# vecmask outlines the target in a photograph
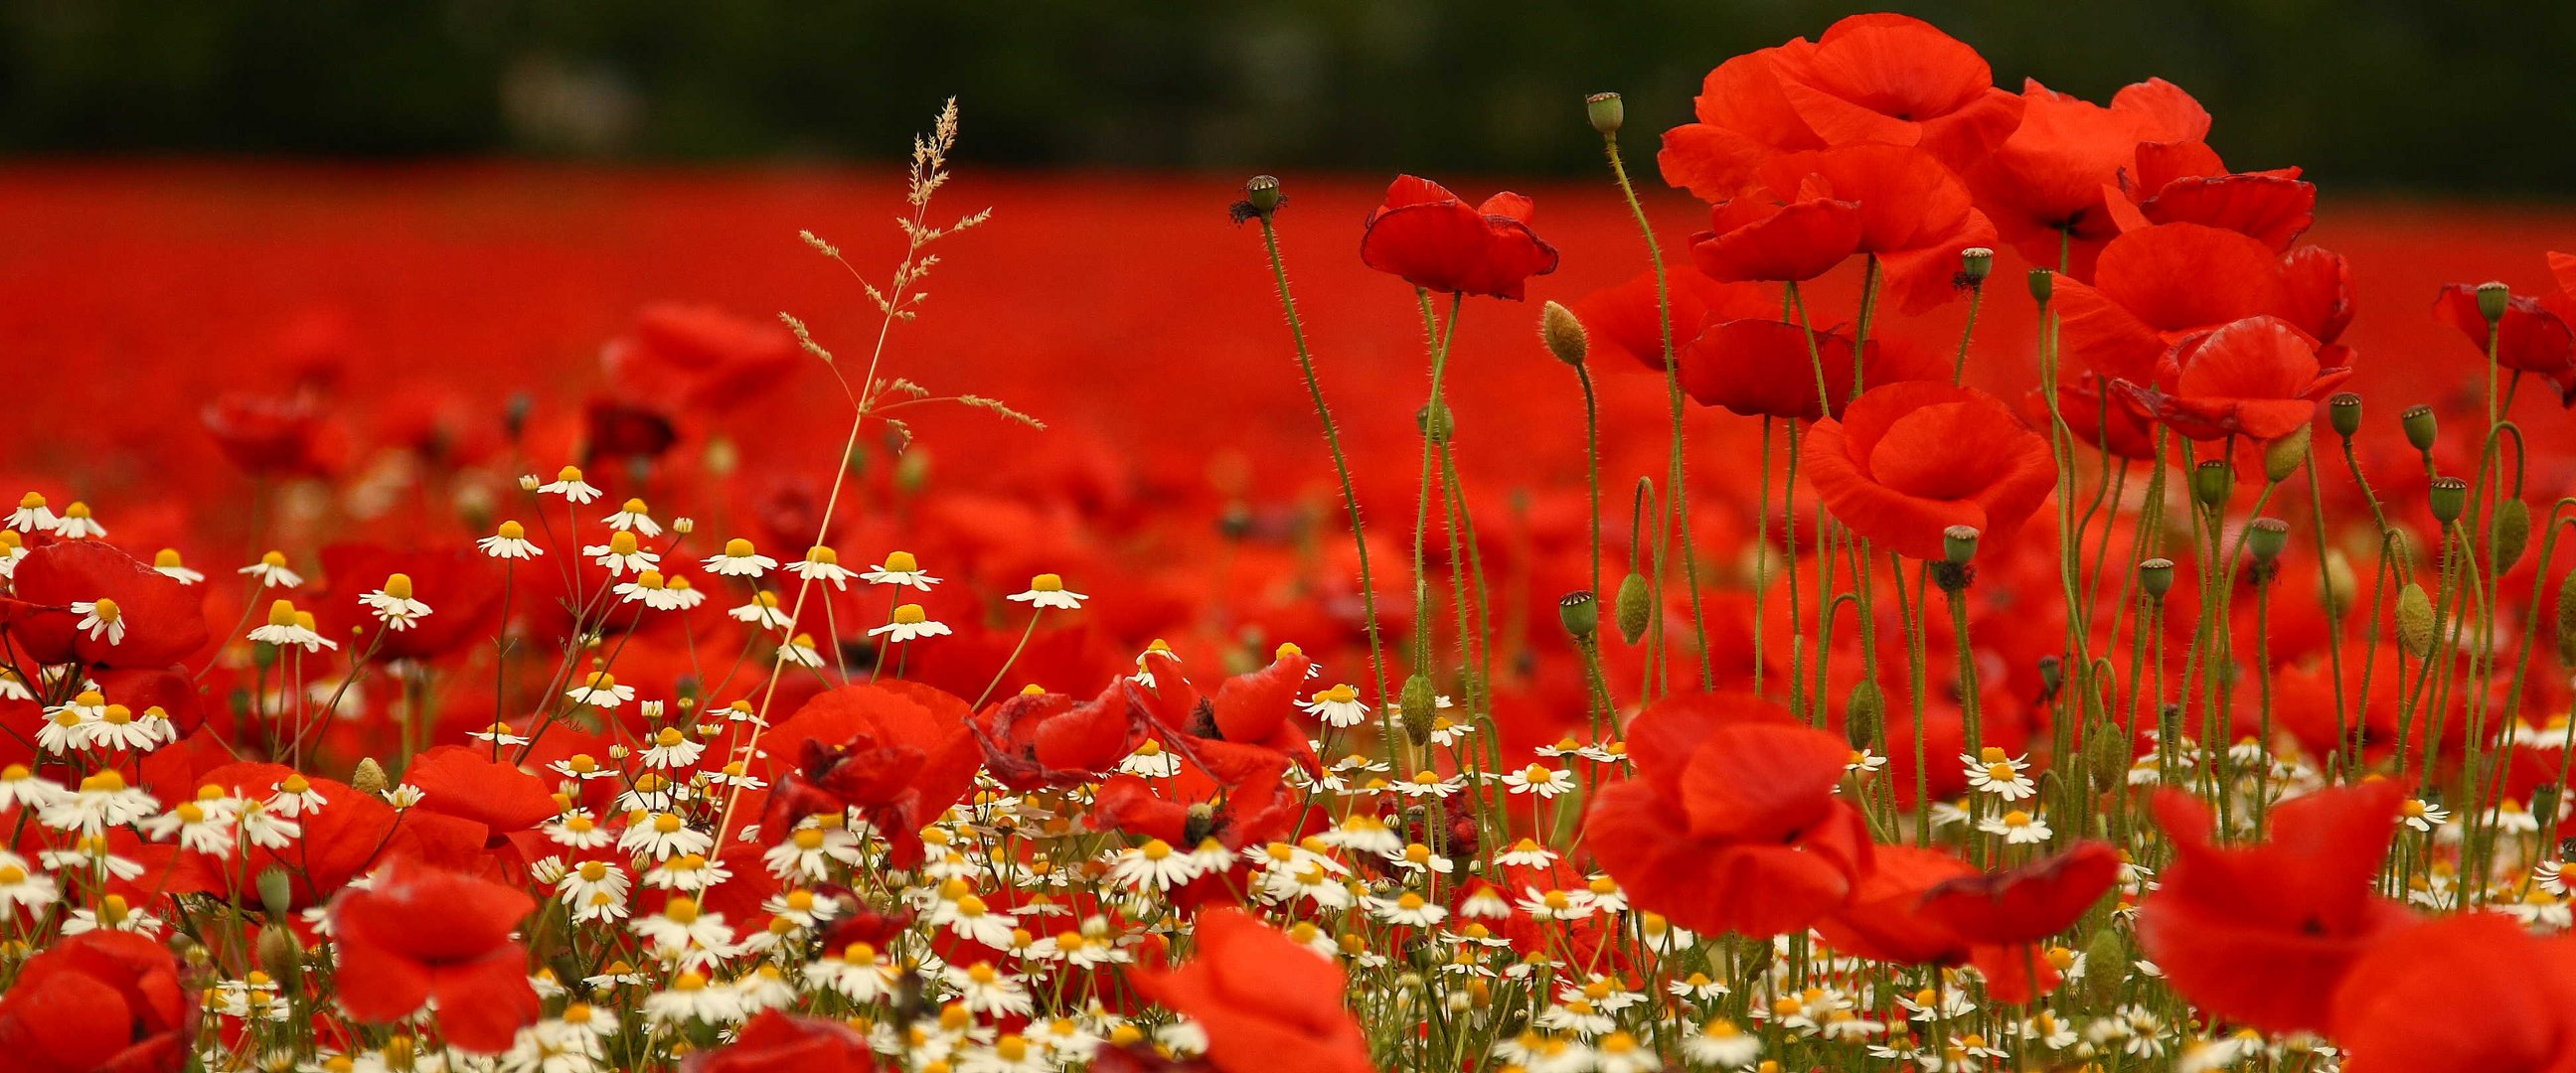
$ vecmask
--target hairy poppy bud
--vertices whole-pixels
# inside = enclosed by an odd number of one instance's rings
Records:
[[[2480,313],[2491,325],[2501,320],[2507,310],[2511,296],[2507,284],[2499,281],[2491,281],[2477,285],[2475,291],[2476,301]]]
[[[2170,559],[2159,557],[2145,560],[2138,564],[2138,577],[2141,588],[2151,600],[2161,600],[2172,587],[2174,564]]]
[[[1960,277],[1970,287],[1981,287],[1983,282],[1991,275],[1995,251],[1989,247],[1967,247],[1961,253],[1962,265]]]
[[[2435,442],[2438,429],[2436,417],[2431,407],[2425,404],[2418,404],[2408,408],[2402,413],[2401,422],[2407,440],[2418,451],[2429,451]]]
[[[1606,136],[1615,134],[1621,129],[1624,119],[1624,106],[1621,96],[1614,92],[1591,94],[1585,98],[1587,118],[1596,131]]]
[[[2330,549],[2325,553],[2319,584],[2319,601],[2331,617],[2340,618],[2351,608],[2357,591],[2357,578],[2348,559],[2340,550]]]
[[[1572,311],[1556,301],[1550,300],[1543,305],[1540,329],[1542,341],[1551,354],[1566,365],[1580,366],[1588,354],[1588,336],[1584,327]]]
[[[261,871],[255,880],[262,907],[272,918],[282,917],[291,909],[292,893],[292,876],[281,866],[272,864]]]
[[[1408,677],[1401,690],[1399,712],[1408,739],[1417,747],[1428,743],[1436,713],[1437,703],[1433,685],[1426,676],[1417,673]]]
[[[1615,622],[1627,643],[1634,645],[1646,634],[1653,610],[1650,586],[1642,575],[1632,572],[1622,580],[1614,608]]]
[[[2198,464],[2191,478],[2191,486],[2194,497],[2203,506],[2216,507],[2226,502],[2231,492],[2232,474],[2229,464],[2224,460],[2206,460]]]
[[[2558,592],[2554,619],[2556,651],[2561,665],[2576,670],[2576,570],[2571,570],[2563,580]]]
[[[2404,651],[2420,660],[2430,657],[2440,625],[2439,615],[2421,584],[2409,582],[2401,592],[2396,603],[2396,619],[2398,639]]]
[[[2528,545],[2531,529],[2529,508],[2519,499],[2507,498],[2494,505],[2490,525],[2494,559],[2489,569],[2499,572],[2517,562]]]
[[[2278,518],[2262,517],[2253,520],[2248,524],[2246,539],[2248,552],[2257,563],[2268,566],[2276,560],[2286,546],[2289,528],[2286,522]]]
[[[2106,1010],[2120,1003],[2122,989],[2131,974],[2113,967],[2126,967],[2129,963],[2129,954],[2126,943],[2116,928],[2106,927],[2096,933],[2087,946],[2087,964],[2090,969],[2085,975],[2087,1001]]]
[[[1444,403],[1434,400],[1417,411],[1417,425],[1424,436],[1436,445],[1445,446],[1451,442],[1454,435],[1454,414]]]
[[[1866,748],[1877,741],[1884,710],[1884,699],[1876,683],[1864,679],[1853,686],[1846,699],[1845,716],[1847,738],[1854,748]]]
[[[284,987],[293,988],[299,982],[302,965],[303,947],[290,927],[272,925],[262,929],[255,948],[261,967],[272,979]]]
[[[350,782],[352,787],[361,793],[370,794],[381,793],[389,784],[388,776],[379,762],[372,757],[361,758],[353,772]]]
[[[2362,399],[2358,394],[2349,391],[2336,393],[2328,401],[2328,411],[2330,424],[2340,437],[2349,440],[2358,430],[2362,416]]]
[[[2436,520],[2446,527],[2459,518],[2465,508],[2468,490],[2466,482],[2458,478],[2446,476],[2434,478],[2430,483],[2427,495],[2429,508]]]
[[[1565,595],[1559,602],[1560,617],[1569,634],[1578,640],[1588,642],[1597,630],[1599,617],[1598,598],[1591,590],[1576,590]]]
[[[2264,456],[2264,467],[2267,481],[2276,484],[2288,479],[2307,461],[2311,448],[2312,426],[2302,425],[2292,433],[2268,444]]]

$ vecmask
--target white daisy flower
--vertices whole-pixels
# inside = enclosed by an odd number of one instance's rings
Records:
[[[1031,580],[1027,591],[1009,595],[1005,599],[1030,604],[1033,608],[1048,609],[1077,610],[1088,597],[1084,594],[1072,592],[1066,589],[1060,574],[1047,573],[1035,575]]]
[[[886,636],[890,643],[909,642],[923,637],[945,635],[951,632],[949,627],[942,623],[928,619],[921,605],[908,603],[895,608],[891,623],[868,630],[868,636]]]
[[[578,467],[567,465],[559,470],[555,480],[538,486],[535,490],[540,493],[561,494],[574,504],[587,504],[599,498],[603,494],[600,490],[584,481],[582,472]]]
[[[527,560],[545,553],[527,539],[524,527],[516,520],[505,520],[497,526],[494,535],[479,539],[476,544],[488,557],[499,559]]]
[[[886,555],[883,563],[874,566],[860,575],[862,580],[875,584],[907,586],[926,592],[942,579],[928,575],[919,565],[915,556],[908,551],[894,551]]]
[[[258,562],[237,571],[241,575],[255,578],[266,588],[292,588],[300,586],[304,579],[288,567],[286,557],[282,551],[271,550],[263,554]]]

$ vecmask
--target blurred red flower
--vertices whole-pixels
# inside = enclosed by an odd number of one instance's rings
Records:
[[[2576,299],[2568,299],[2569,305],[2517,294],[2509,295],[2502,316],[2492,327],[2495,361],[2504,369],[2538,375],[2561,392],[2562,402],[2576,397],[2576,335],[2563,313],[2576,313]],[[2491,327],[2480,308],[2476,285],[2454,284],[2442,288],[2432,309],[2436,318],[2466,335],[2482,358],[2489,351]]]
[[[78,662],[107,666],[164,668],[204,648],[208,637],[200,590],[162,574],[125,551],[96,539],[56,540],[30,550],[18,563],[13,580],[13,599],[0,600],[0,621],[25,658],[39,664]],[[74,604],[92,605],[93,612],[75,611]],[[82,627],[81,622],[95,618],[97,625]]]
[[[772,320],[743,318],[712,306],[666,303],[644,307],[630,331],[605,346],[601,362],[620,400],[669,414],[727,410],[772,388],[794,369],[801,349],[791,330]]]
[[[2560,1073],[2576,1065],[2576,940],[2535,938],[2508,916],[2475,911],[2402,928],[2371,946],[2351,967],[2333,997],[2332,1036],[2347,1052],[2342,1068],[2347,1073]],[[2476,1002],[2460,1002],[2462,995],[2479,995]]]
[[[498,883],[413,865],[399,865],[379,875],[371,888],[346,892],[334,901],[331,913],[338,961],[337,998],[351,1016],[380,1024],[406,1018],[434,998],[438,1005],[437,1022],[446,1041],[461,1049],[489,1053],[508,1049],[517,1030],[540,1018],[540,1000],[528,978],[527,949],[509,936],[537,905],[526,892]]]
[[[694,1054],[681,1062],[682,1073],[874,1073],[877,1067],[865,1035],[842,1023],[828,1019],[798,1016],[772,1009],[763,1011],[744,1025],[732,1042],[720,1048]]]
[[[0,1001],[0,1063],[19,1073],[173,1073],[188,1064],[198,1009],[196,1000],[182,985],[172,953],[147,937],[104,929],[57,939],[26,963]]]
[[[2196,142],[2206,137],[2211,117],[2187,92],[2159,78],[2121,88],[2107,108],[2047,89],[2035,80],[2026,81],[2020,123],[2004,141],[1963,170],[1981,208],[2003,235],[2034,265],[2061,270],[2078,279],[2091,279],[2093,262],[2102,245],[2122,231],[2106,199],[2119,196],[2121,176],[2135,172],[2142,143]]]
[[[1419,287],[1438,292],[1522,299],[1527,277],[1554,272],[1559,258],[1555,248],[1537,237],[1528,222],[1534,207],[1529,198],[1506,191],[1472,208],[1439,184],[1406,174],[1393,181],[1383,204],[1369,214],[1361,242],[1361,259],[1367,267],[1398,276]]]
[[[1830,402],[1832,416],[1840,416],[1851,401],[1854,370],[1853,339],[1836,329],[1814,329],[1775,320],[1745,319],[1712,324],[1678,351],[1681,386],[1694,401],[1743,415],[1813,420],[1826,415],[1825,403]],[[1946,380],[1951,371],[1938,353],[1907,341],[1872,339],[1861,346],[1860,374],[1867,385],[1916,380]],[[1819,398],[1819,371],[1821,367],[1823,397]]]
[[[1196,949],[1191,960],[1177,969],[1157,970],[1140,967],[1133,976],[1137,989],[1154,1002],[1185,1015],[1201,1027],[1208,1038],[1206,1057],[1221,1073],[1266,1073],[1292,1069],[1305,1073],[1371,1073],[1366,1037],[1344,1001],[1346,978],[1341,967],[1240,910],[1221,908],[1200,913],[1194,931]]]

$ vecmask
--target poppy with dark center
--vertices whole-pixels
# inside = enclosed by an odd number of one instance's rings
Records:
[[[1369,214],[1361,242],[1361,258],[1366,267],[1395,275],[1431,292],[1522,299],[1527,277],[1554,272],[1559,261],[1555,248],[1537,237],[1529,223],[1534,207],[1529,198],[1509,192],[1497,193],[1478,206],[1470,206],[1439,184],[1405,174],[1392,183],[1383,204]]]
[[[1834,796],[1851,749],[1840,739],[1797,722],[1782,707],[1747,694],[1698,694],[1654,704],[1631,723],[1627,736],[1636,776],[1600,789],[1586,818],[1583,838],[1603,868],[1628,891],[1634,903],[1695,931],[1765,936],[1800,931],[1847,901],[1870,865],[1872,849],[1861,814]]]
[[[1982,392],[1935,381],[1910,381],[1872,388],[1851,404],[1840,419],[1817,422],[1802,448],[1801,459],[1821,500],[1833,515],[1877,547],[1916,559],[1937,560],[1944,556],[1944,533],[1961,524],[1978,530],[1990,541],[2001,541],[2047,497],[2057,478],[2048,442],[2022,425],[2009,406]]]
[[[2256,316],[2189,337],[2159,362],[2155,383],[2149,386],[2116,379],[2113,386],[2139,415],[2155,418],[2186,438],[2204,441],[2235,437],[2266,441],[2286,436],[2312,423],[2319,402],[2350,378],[2349,368],[2320,368],[2317,342],[2294,326],[2272,316]]]

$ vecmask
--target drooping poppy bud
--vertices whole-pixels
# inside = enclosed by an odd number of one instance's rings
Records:
[[[1548,351],[1560,361],[1571,366],[1581,366],[1588,355],[1588,336],[1582,323],[1571,310],[1556,301],[1550,300],[1543,305],[1540,329],[1540,336]]]
[[[2420,660],[2430,658],[2440,626],[2440,617],[2426,592],[2420,584],[2410,582],[2402,589],[2396,604],[2396,619],[2398,639],[2405,652]]]
[[[2265,476],[2269,482],[2277,484],[2288,479],[2308,460],[2311,447],[2312,430],[2310,426],[2303,425],[2289,435],[2273,441],[2266,446],[2264,459]]]
[[[1414,745],[1418,746],[1428,743],[1435,718],[1437,703],[1433,685],[1427,676],[1416,673],[1408,677],[1401,690],[1399,712],[1407,737]]]
[[[2490,571],[2501,571],[2517,562],[2527,547],[2531,530],[2531,519],[2527,505],[2519,499],[2507,498],[2494,506],[2490,528],[2490,536],[2493,546],[2494,561],[2490,566]]]
[[[1651,622],[1653,600],[1649,585],[1643,576],[1632,571],[1622,580],[1614,608],[1615,621],[1625,641],[1631,645],[1638,643],[1644,636]]]

